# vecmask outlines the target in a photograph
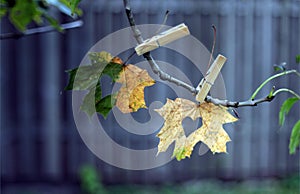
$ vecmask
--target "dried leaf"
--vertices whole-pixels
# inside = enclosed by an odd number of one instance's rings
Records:
[[[226,152],[226,143],[231,140],[228,135],[223,128],[222,125],[226,123],[234,122],[238,120],[230,114],[225,107],[215,105],[211,103],[207,103],[205,102],[198,105],[191,101],[184,99],[178,98],[174,101],[168,99],[166,104],[161,108],[156,110],[165,120],[164,126],[157,135],[160,139],[158,147],[158,153],[166,151],[170,144],[175,141],[175,146],[173,154],[178,160],[184,159],[186,157],[190,157],[194,146],[200,141],[201,141],[207,145],[213,153],[218,152]],[[199,117],[202,117],[202,121],[203,125],[187,137],[184,132],[182,125],[182,120],[188,116],[194,120]]]
[[[126,65],[128,66],[124,66],[122,71],[119,76],[119,79],[116,81],[123,84],[119,91],[116,98],[116,105],[120,110],[121,112],[126,113],[134,112],[138,110],[140,108],[146,108],[146,106],[144,98],[144,89],[145,87],[153,85],[155,82],[149,75],[146,70],[140,69],[139,67],[132,65]]]
[[[124,65],[122,60],[118,57],[112,57],[108,52],[102,51],[104,52],[93,52],[89,53],[89,57],[91,64],[67,71],[70,75],[69,82],[65,89],[66,90],[89,90],[89,93],[86,95],[81,108],[84,111],[90,116],[97,112],[106,117],[115,104],[124,113],[136,112],[140,108],[147,108],[144,99],[144,87],[153,85],[155,82],[148,74],[146,70],[143,70],[133,65]],[[102,97],[101,86],[100,82],[103,75],[107,75],[112,78],[112,82],[117,82],[122,83],[122,86],[117,94],[109,95],[103,98]],[[95,99],[93,103],[90,102]],[[76,78],[76,84],[75,81],[75,76]]]
[[[199,108],[200,110],[200,114],[202,118],[202,126],[191,134],[188,138],[187,143],[187,154],[190,155],[192,151],[194,146],[197,142],[201,141],[207,145],[213,153],[217,153],[224,152],[226,153],[226,144],[230,139],[230,138],[224,129],[223,124],[237,121],[238,119],[234,117],[228,112],[226,107],[214,105],[213,103],[202,103]]]

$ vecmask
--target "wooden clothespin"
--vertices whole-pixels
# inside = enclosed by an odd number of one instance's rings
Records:
[[[196,100],[200,102],[200,103],[204,102],[205,99],[207,95],[214,83],[221,69],[226,61],[226,57],[223,56],[219,54],[209,69],[204,77],[200,82],[197,87],[197,88],[199,91],[196,96]]]
[[[134,48],[136,52],[139,56],[145,53],[153,50],[161,46],[165,45],[169,43],[185,36],[189,35],[190,33],[187,26],[183,23],[181,24],[176,26],[153,37],[146,40],[141,44],[140,44]]]

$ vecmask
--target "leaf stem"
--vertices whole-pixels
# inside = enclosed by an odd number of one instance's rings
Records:
[[[250,100],[254,100],[254,99],[260,90],[270,81],[278,77],[289,74],[294,73],[300,77],[300,73],[295,70],[288,70],[290,71],[285,71],[281,73],[276,74],[270,77],[263,82],[255,91],[251,96]]]

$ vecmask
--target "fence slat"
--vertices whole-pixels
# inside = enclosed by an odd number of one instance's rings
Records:
[[[220,28],[219,26],[221,36],[219,38],[220,49],[221,47],[220,53],[227,57],[227,61],[222,71],[222,73],[226,86],[226,94],[228,99],[235,99],[235,88],[233,87],[235,84],[235,79],[233,75],[237,73],[235,69],[235,48],[236,44],[235,43],[236,34],[235,27],[236,29],[235,6],[230,7],[228,3],[226,6],[231,11],[226,16],[224,15],[220,22]],[[235,130],[235,125],[230,125],[230,130],[226,130],[232,140],[230,143],[227,143],[227,153],[234,153],[224,158],[222,167],[226,172],[225,176],[232,177],[234,174],[232,167],[233,165],[234,156],[239,153],[235,153],[235,136],[234,138]],[[230,3],[234,3],[234,1],[230,1]]]
[[[64,56],[60,52],[60,41],[59,37],[60,35],[54,32],[43,35],[45,36],[40,45],[44,52],[42,52],[42,60],[39,62],[42,67],[42,85],[40,85],[42,93],[42,103],[43,108],[42,117],[43,129],[41,129],[42,142],[42,147],[43,151],[41,164],[42,163],[43,174],[47,176],[51,179],[53,178],[56,179],[61,177],[62,171],[60,158],[61,154],[61,150],[60,146],[62,141],[61,134],[63,135],[60,123],[61,121],[61,117],[60,108],[61,104],[59,100],[61,88],[59,87],[60,79],[60,68],[61,64],[60,57]]]
[[[262,80],[266,79],[266,75],[271,75],[272,71],[271,67],[270,69],[271,63],[271,50],[272,46],[270,43],[272,39],[272,2],[269,0],[264,1],[264,6],[266,6],[268,10],[264,11],[261,28],[262,38],[261,53],[262,51],[261,66],[261,70],[265,73],[260,76]],[[271,118],[270,110],[270,106],[262,106],[261,109],[261,120],[259,121],[269,121],[269,122],[264,122],[264,125],[262,126],[263,130],[260,130],[260,155],[261,159],[260,160],[261,175],[264,176],[268,174],[269,170],[268,166],[270,165],[269,162],[271,162],[268,157],[269,157],[269,152],[271,148],[269,144],[269,140],[270,134],[272,132],[270,128],[270,124],[269,118]],[[265,86],[267,91],[271,89],[270,84],[269,84]],[[263,93],[262,93],[262,95],[267,95]],[[260,1],[259,4],[261,3]]]
[[[283,3],[282,10],[282,14],[279,21],[279,44],[280,46],[278,55],[279,55],[278,63],[283,62],[288,60],[290,50],[289,39],[290,35],[289,34],[289,30],[291,27],[289,24],[289,12],[287,8],[289,2],[285,1]],[[286,141],[288,138],[288,134],[281,130],[281,131],[277,132],[279,133],[278,142],[278,150],[277,161],[278,167],[277,171],[281,173],[285,173],[285,171],[288,165],[287,163],[288,147],[288,142]],[[289,84],[288,83],[287,79],[282,79],[280,82],[281,86],[286,86]],[[282,103],[288,96],[287,94],[281,94],[279,98]]]
[[[20,143],[18,149],[18,171],[20,176],[26,176],[31,177],[36,175],[36,171],[32,171],[35,167],[37,163],[35,159],[35,149],[34,144],[35,132],[36,126],[34,126],[33,117],[35,113],[34,95],[35,93],[34,82],[35,72],[34,68],[35,58],[30,56],[33,56],[35,51],[32,42],[35,39],[31,37],[27,37],[21,40],[17,51],[19,56],[17,63],[18,68],[17,72],[18,86],[18,102],[19,106],[18,117],[20,119],[18,123],[18,127],[17,131],[19,136],[18,139]],[[33,157],[28,157],[30,155]]]
[[[244,60],[242,60],[242,64],[237,64],[242,66],[243,77],[244,83],[243,81],[242,99],[246,99],[250,97],[251,93],[254,89],[253,82],[253,56],[254,58],[253,51],[253,43],[254,39],[253,34],[254,18],[253,20],[254,4],[252,0],[247,3],[247,14],[245,17],[243,29],[244,38],[242,41],[244,42],[243,46],[244,50]],[[240,124],[241,128],[243,125],[243,129],[237,129],[242,130],[243,142],[243,148],[242,155],[243,161],[242,165],[243,177],[251,176],[252,168],[252,164],[251,149],[252,145],[251,140],[251,135],[254,131],[253,124],[253,110],[249,108],[239,110],[243,116],[245,121],[239,121],[241,122],[245,122],[244,124]]]

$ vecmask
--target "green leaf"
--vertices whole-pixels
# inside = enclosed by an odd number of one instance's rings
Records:
[[[105,66],[111,61],[113,57],[110,53],[103,51],[101,52],[90,52],[89,51],[88,56],[91,62],[91,65],[96,65],[103,66],[103,65]]]
[[[110,78],[111,76],[111,78],[113,82],[117,82],[116,81],[119,77],[120,74],[123,69],[123,65],[121,65],[117,63],[110,62],[105,68],[102,73],[108,75]]]
[[[287,63],[285,62],[280,63],[279,65],[275,64],[273,66],[274,71],[277,72],[285,71],[286,69],[286,67]]]
[[[65,71],[70,74],[69,75],[69,80],[68,84],[65,88],[65,90],[84,90],[94,88],[102,76],[103,75],[102,73],[105,68],[110,68],[105,66],[107,66],[111,63],[110,62],[112,58],[112,57],[109,53],[102,51],[104,52],[94,53],[89,53],[89,57],[92,65],[81,66],[81,67]],[[76,85],[74,85],[75,78],[76,76]]]
[[[172,157],[176,157],[177,161],[179,161],[185,158],[186,157],[185,152],[186,152],[185,148],[180,148],[175,150],[174,151]]]
[[[92,66],[88,65],[89,66],[84,66],[66,71],[69,73],[70,79],[69,77],[69,82],[65,89],[66,90],[85,90],[90,89],[95,87],[97,83],[100,78],[101,72],[102,72],[104,67],[101,68],[101,67]],[[75,79],[76,77],[76,81],[75,83]]]
[[[273,68],[275,72],[281,72],[286,70],[287,69],[283,66],[279,65],[273,65]]]
[[[293,98],[287,98],[289,99],[285,100],[281,107],[279,114],[279,124],[282,126],[283,125],[285,120],[285,116],[287,115],[291,108],[294,104],[296,102],[299,100],[300,100],[300,99],[296,97],[291,97]]]
[[[99,82],[96,86],[96,88],[90,90],[88,94],[85,97],[80,108],[81,108],[81,110],[87,113],[90,117],[96,112],[95,105],[100,102],[102,95],[101,86]]]
[[[3,0],[0,0],[0,19],[4,16],[5,16],[8,10],[8,7],[7,9],[8,5],[7,2]]]
[[[102,115],[103,115],[104,118],[106,118],[111,110],[115,105],[116,101],[115,95],[109,95],[103,98],[97,103],[96,104],[96,111]]]
[[[112,59],[113,58],[109,53],[105,52],[90,52],[89,54],[89,58],[90,60],[92,65],[101,66],[105,66],[105,67],[102,72],[102,74],[105,74],[111,77],[112,81],[115,82],[118,78],[123,68],[123,65],[117,64],[119,63],[110,62]]]
[[[296,63],[300,64],[300,54],[296,56]]]
[[[2,8],[1,6],[0,11],[0,19],[4,16],[6,15],[7,11],[7,9],[6,8]]]
[[[76,73],[78,69],[79,68],[73,68],[75,69],[65,70],[67,71],[65,72],[69,74],[69,78],[67,86],[63,89],[65,90],[73,90],[74,81],[75,79]]]
[[[290,154],[294,154],[296,152],[296,148],[299,146],[300,140],[300,120],[298,120],[296,124],[294,126],[291,133],[289,147],[289,152]]]
[[[69,75],[69,79],[68,84],[65,88],[65,90],[89,90],[89,93],[85,97],[81,106],[81,110],[85,111],[91,117],[95,112],[95,111],[101,114],[106,118],[108,114],[115,104],[115,95],[109,95],[103,98],[102,97],[100,80],[103,75],[107,75],[112,78],[112,82],[115,82],[118,78],[124,66],[117,63],[110,62],[113,57],[109,53],[102,51],[104,52],[92,52],[88,54],[89,60],[90,58],[91,65],[83,66],[66,71]]]
[[[76,13],[76,11],[77,7],[81,0],[71,0],[70,2],[70,6],[72,13],[72,14]]]
[[[79,3],[82,0],[59,0],[59,2],[66,6],[68,9],[67,13],[68,12],[70,12],[71,16],[74,16],[74,12],[77,15],[81,16],[82,14],[82,10],[77,7]],[[65,7],[61,7],[61,5],[59,6],[56,5],[56,7],[58,7],[60,9],[66,9]],[[76,1],[78,1],[77,3],[76,5]]]
[[[91,89],[87,95],[86,95],[80,108],[81,108],[81,110],[87,113],[87,115],[91,117],[95,112],[100,113],[105,118],[106,118],[111,110],[115,105],[116,100],[115,99],[115,95],[110,95],[106,96],[103,98],[101,98],[101,94],[102,95],[100,83],[98,83],[95,89]]]
[[[31,21],[35,21],[37,23],[41,23],[42,21],[42,17],[41,19],[42,13],[38,8],[37,4],[34,1],[30,0],[17,0],[15,6],[11,9],[10,14],[10,18],[11,22],[15,25],[17,29],[21,31],[25,31],[27,26]]]
[[[274,85],[269,93],[268,98],[272,98],[275,90],[275,86]],[[233,108],[233,110],[234,110],[234,109]]]

